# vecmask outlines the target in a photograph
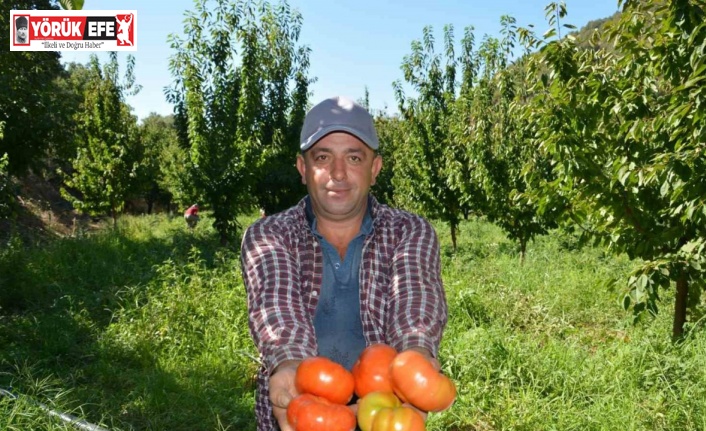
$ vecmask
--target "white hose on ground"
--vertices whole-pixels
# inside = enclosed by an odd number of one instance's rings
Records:
[[[51,416],[59,419],[83,431],[109,431],[108,429],[88,422],[70,414],[57,411],[41,403],[37,402],[26,396],[22,396],[22,398],[28,400],[32,404],[37,406]],[[11,399],[16,400],[20,398],[20,396],[16,395],[11,392],[4,389],[0,388],[0,395],[5,396]]]

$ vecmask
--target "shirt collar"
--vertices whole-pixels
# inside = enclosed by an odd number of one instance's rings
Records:
[[[373,228],[372,208],[373,202],[372,196],[368,195],[368,199],[366,211],[360,228],[359,235],[368,235],[372,232]],[[307,220],[312,232],[319,237],[321,236],[317,229],[317,221],[312,206],[310,196],[307,195],[304,199],[305,203],[304,207]]]

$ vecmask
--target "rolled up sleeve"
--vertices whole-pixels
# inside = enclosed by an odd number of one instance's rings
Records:
[[[411,216],[401,225],[399,241],[396,245],[392,261],[392,270],[386,319],[387,335],[391,345],[400,351],[415,347],[426,348],[434,357],[438,356],[438,348],[448,317],[447,303],[441,277],[440,254],[438,238],[432,226],[421,217]]]
[[[269,375],[284,360],[300,360],[316,354],[316,341],[310,313],[302,291],[298,264],[295,251],[288,243],[286,236],[277,229],[277,224],[264,221],[251,225],[244,234],[241,250],[241,259],[242,271],[247,294],[250,332]]]

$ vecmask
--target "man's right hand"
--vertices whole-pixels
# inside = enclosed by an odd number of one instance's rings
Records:
[[[296,371],[298,366],[301,361],[297,360],[290,360],[280,363],[271,375],[269,381],[269,396],[273,409],[273,413],[279,425],[281,431],[295,431],[287,420],[287,408],[290,402],[299,394],[296,389],[295,382]]]

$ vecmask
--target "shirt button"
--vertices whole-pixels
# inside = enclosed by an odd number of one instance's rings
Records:
[[[335,269],[339,269],[340,267],[340,263],[335,263]]]
[[[312,293],[312,297],[313,295],[314,297],[318,296],[318,292],[316,291],[312,291],[311,295]]]

